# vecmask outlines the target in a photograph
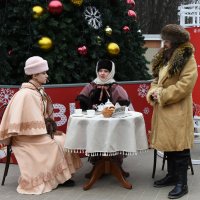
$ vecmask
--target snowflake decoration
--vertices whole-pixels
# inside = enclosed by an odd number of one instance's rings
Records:
[[[0,91],[0,102],[4,104],[8,104],[8,103],[13,96],[14,95],[14,91],[8,88],[7,89],[3,88],[1,88]]]
[[[85,20],[87,20],[88,24],[94,28],[95,29],[99,29],[102,25],[101,13],[97,10],[99,9],[96,9],[96,7],[89,6],[85,8],[84,12]]]
[[[138,96],[141,96],[143,99],[145,97],[148,91],[149,87],[149,86],[145,84],[141,84],[140,86],[139,84],[139,87],[137,91],[138,91]]]
[[[143,109],[143,113],[147,115],[149,114],[150,110],[148,107],[146,107]]]

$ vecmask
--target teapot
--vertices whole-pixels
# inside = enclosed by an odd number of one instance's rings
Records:
[[[105,104],[105,107],[112,107],[113,105],[113,107],[115,106],[111,103],[113,102],[110,102],[109,98]]]

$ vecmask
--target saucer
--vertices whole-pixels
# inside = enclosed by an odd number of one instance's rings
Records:
[[[85,115],[86,118],[91,118],[95,117],[95,115]]]
[[[71,116],[76,117],[81,117],[85,114],[74,114],[76,113],[72,114]]]

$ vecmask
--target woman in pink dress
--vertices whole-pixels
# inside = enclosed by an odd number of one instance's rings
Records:
[[[7,144],[12,141],[12,149],[17,160],[21,174],[18,181],[19,184],[16,191],[22,194],[40,194],[49,192],[57,187],[58,185],[73,186],[74,182],[71,178],[73,173],[75,173],[77,169],[81,167],[81,161],[78,155],[64,152],[64,146],[65,136],[62,132],[56,131],[53,138],[47,133],[47,129],[45,123],[45,118],[49,117],[53,119],[53,107],[50,99],[41,85],[46,83],[48,79],[47,71],[49,70],[47,61],[38,56],[33,56],[26,61],[24,70],[29,82],[23,83],[19,91],[13,96],[8,105],[3,116],[0,127],[0,143]]]

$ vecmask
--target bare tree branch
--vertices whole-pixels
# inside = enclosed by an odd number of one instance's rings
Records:
[[[146,34],[159,34],[162,27],[166,25],[167,24],[174,23],[179,24],[178,8],[181,4],[198,3],[200,2],[200,1],[190,0],[135,0],[136,5],[135,9],[137,13],[138,18],[138,22],[140,25],[142,32]]]

